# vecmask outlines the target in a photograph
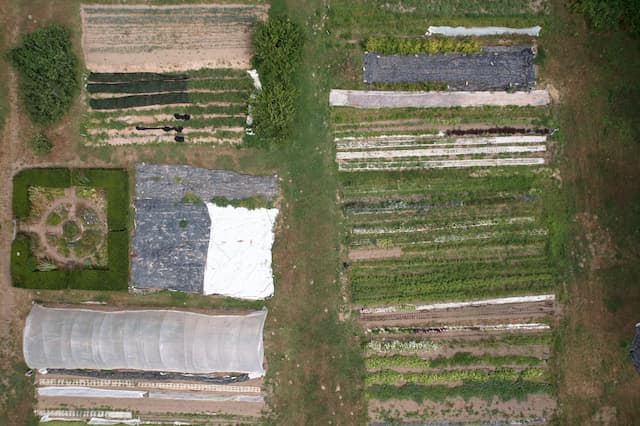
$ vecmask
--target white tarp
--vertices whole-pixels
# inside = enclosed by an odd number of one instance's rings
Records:
[[[105,312],[82,309],[50,308],[34,305],[26,321],[23,339],[23,350],[26,363],[31,368],[91,369],[98,370],[130,369],[134,370],[176,372],[198,374],[223,373],[247,373],[252,377],[264,376],[262,334],[267,311],[263,310],[244,315],[207,315],[181,311],[153,310]]]
[[[331,89],[329,102],[331,106],[346,106],[360,108],[403,108],[407,107],[422,108],[447,107],[507,106],[544,106],[552,102],[549,93],[545,90],[519,91],[511,93],[505,92],[465,92],[461,91],[447,92],[435,92],[377,91]]]
[[[495,35],[501,35],[520,34],[538,37],[541,30],[541,26],[537,26],[525,28],[515,28],[491,26],[485,27],[468,27],[434,26],[429,26],[426,34],[427,36],[436,34],[453,37],[480,36]]]
[[[279,210],[262,208],[256,209],[237,208],[231,206],[221,207],[207,202],[207,206],[211,220],[210,238],[205,269],[203,294],[219,294],[232,297],[254,300],[270,297],[274,292],[271,251],[274,239],[274,226]]]
[[[104,389],[84,387],[38,387],[37,390],[38,396],[67,397],[109,398],[144,398],[148,392],[145,391],[134,391],[126,390]]]

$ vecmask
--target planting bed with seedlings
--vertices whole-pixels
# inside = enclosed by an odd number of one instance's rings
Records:
[[[154,72],[181,71],[204,68],[248,68],[251,56],[251,39],[254,26],[257,21],[266,19],[268,6],[252,4],[197,5],[137,6],[82,5],[81,12],[83,34],[82,43],[86,67],[93,72]]]
[[[190,143],[235,144],[242,142],[244,136],[248,102],[253,83],[246,71],[229,69],[212,69],[169,74],[145,73],[90,73],[87,79],[88,111],[84,121],[82,131],[88,144],[96,145],[104,144],[111,145],[185,142]]]
[[[462,92],[468,90],[530,89],[535,83],[532,49],[517,46],[528,36],[508,37],[492,38],[416,38],[419,34],[371,33],[358,23],[350,26],[368,37],[359,74],[374,90],[381,81],[386,91],[333,90],[330,97],[336,157],[341,187],[339,199],[347,231],[344,264],[345,292],[365,331],[366,391],[371,422],[435,420],[461,422],[508,421],[547,422],[556,410],[554,379],[548,367],[551,334],[557,311],[554,291],[557,274],[554,261],[553,195],[558,191],[557,173],[553,167],[554,135],[547,91],[517,92]],[[447,83],[449,92],[430,92],[422,87],[415,91],[407,84]],[[483,13],[467,2],[449,23],[459,23],[464,11],[479,18]],[[504,8],[530,17],[526,2],[510,2]],[[369,23],[398,14],[385,9],[367,14]],[[503,18],[471,19],[477,24],[505,23]],[[426,6],[416,5],[413,12]]]

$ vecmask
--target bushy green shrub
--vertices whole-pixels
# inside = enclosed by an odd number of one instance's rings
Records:
[[[301,28],[295,23],[284,17],[275,17],[259,25],[254,38],[255,54],[253,59],[254,65],[259,73],[263,83],[289,81],[298,68],[302,58],[302,49],[304,42],[304,36]]]
[[[584,15],[592,28],[599,31],[607,31],[621,29],[635,35],[640,35],[640,0],[573,0],[573,9]]]
[[[32,150],[35,154],[40,156],[49,154],[52,148],[52,144],[46,136],[42,134],[38,134],[29,139],[29,144]]]
[[[60,24],[50,24],[22,37],[19,46],[8,51],[7,58],[15,66],[19,73],[19,93],[28,115],[35,124],[44,125],[49,125],[60,120],[69,109],[75,96],[79,91],[79,81],[78,61],[73,51],[70,31]]]
[[[295,100],[297,96],[297,91],[293,83],[293,77],[297,71],[302,59],[302,50],[304,43],[304,35],[302,29],[295,23],[284,17],[277,17],[259,25],[254,42],[256,52],[253,61],[260,76],[263,88],[258,95],[252,112],[254,121],[255,132],[261,140],[267,140],[281,141],[286,140],[290,132],[295,115]]]
[[[383,54],[400,54],[404,55],[423,54],[456,53],[471,54],[480,52],[480,46],[477,40],[465,38],[415,38],[376,37],[368,39],[365,43],[365,51]]]

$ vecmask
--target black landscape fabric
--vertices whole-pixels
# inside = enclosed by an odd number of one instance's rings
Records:
[[[518,46],[514,47],[496,47],[484,48],[480,54],[459,54],[455,53],[430,55],[426,54],[410,55],[381,55],[367,52],[364,56],[364,82],[368,83],[387,82],[404,83],[427,82],[441,82],[449,84],[449,90],[505,90],[509,88],[526,89],[531,88],[535,84],[534,65],[534,57],[532,49],[528,47]]]

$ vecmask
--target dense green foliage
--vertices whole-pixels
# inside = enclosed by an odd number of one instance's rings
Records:
[[[451,357],[445,357],[441,356],[433,359],[427,359],[414,355],[401,355],[375,356],[367,358],[366,362],[367,368],[399,367],[420,368],[436,368],[456,366],[467,366],[477,364],[487,364],[500,367],[507,365],[541,365],[544,361],[538,358],[528,356],[514,355],[503,356],[483,355],[479,356],[466,352],[458,352]]]
[[[249,209],[268,208],[272,208],[272,203],[268,202],[264,197],[260,196],[251,197],[240,199],[236,199],[230,200],[224,197],[213,197],[210,201],[218,206],[226,206],[241,207]]]
[[[79,82],[78,61],[73,51],[70,32],[64,27],[58,24],[52,24],[41,28],[28,35],[23,35],[19,46],[8,51],[7,56],[10,62],[15,66],[19,73],[19,93],[28,115],[35,124],[48,125],[55,123],[69,110],[74,98],[79,91]]]
[[[42,134],[38,134],[30,138],[29,144],[34,154],[41,156],[46,155],[50,153],[52,148],[52,144],[46,136]]]
[[[595,30],[604,31],[610,31],[620,29],[636,35],[640,35],[640,0],[575,0],[573,4],[574,9],[583,14]]]
[[[512,399],[525,400],[529,394],[537,394],[553,392],[553,386],[547,383],[533,382],[518,380],[514,381],[496,380],[483,381],[485,382],[465,381],[462,386],[451,387],[444,385],[428,386],[410,383],[397,387],[393,385],[376,384],[369,387],[366,392],[369,398],[382,400],[395,399],[410,399],[420,403],[426,400],[442,402],[448,398],[462,397],[466,400],[476,397],[491,401],[495,396],[504,401]]]
[[[216,102],[244,102],[246,98],[245,94],[233,92],[214,93],[197,93],[175,92],[169,92],[167,93],[151,94],[124,96],[112,98],[93,98],[89,100],[90,107],[97,110],[108,109],[122,109],[145,106],[156,105],[178,104]]]
[[[255,55],[253,61],[263,83],[277,82],[290,83],[298,68],[302,57],[302,49],[304,42],[304,36],[301,28],[295,23],[285,17],[274,17],[264,23],[260,23],[256,32],[254,40]]]
[[[420,82],[411,83],[403,82],[377,82],[369,84],[367,89],[372,90],[406,91],[442,91],[447,90],[449,84],[441,82],[422,81]]]
[[[400,54],[404,55],[423,54],[456,53],[471,54],[480,52],[480,46],[477,40],[464,38],[408,38],[386,37],[374,37],[368,39],[365,43],[365,50],[369,52],[373,52],[381,54]]]
[[[304,42],[304,35],[301,28],[295,23],[284,17],[277,17],[260,24],[255,34],[255,55],[253,61],[260,76],[263,88],[257,97],[253,110],[253,115],[255,131],[260,140],[269,141],[269,140],[282,141],[288,138],[295,115],[295,100],[297,96],[297,91],[292,79],[296,73],[302,59],[302,50]]]
[[[46,271],[48,272],[37,271],[36,258],[31,255],[33,243],[28,235],[20,233],[12,245],[11,270],[13,285],[18,287],[31,288],[61,289],[68,288],[104,290],[126,290],[128,284],[129,262],[129,241],[128,234],[130,205],[128,175],[125,170],[115,169],[31,169],[22,171],[14,177],[13,207],[14,217],[19,220],[28,217],[30,209],[28,194],[28,186],[39,186],[61,188],[73,186],[84,186],[104,189],[107,197],[107,219],[109,232],[107,236],[108,262],[108,269],[77,269]],[[92,244],[90,240],[85,244]]]

